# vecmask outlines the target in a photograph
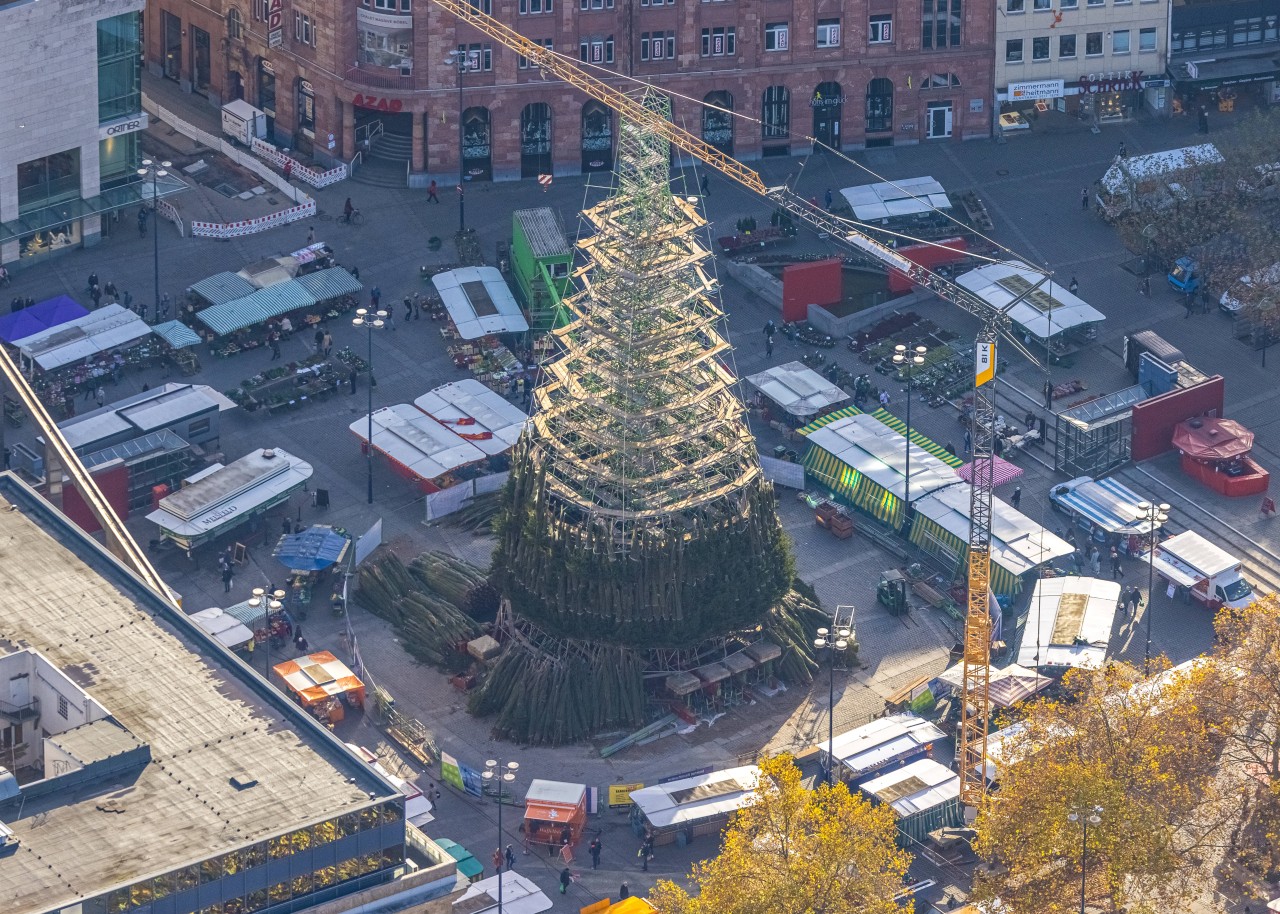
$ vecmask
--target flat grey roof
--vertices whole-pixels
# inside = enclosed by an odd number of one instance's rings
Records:
[[[43,912],[306,825],[399,796],[398,792],[291,703],[158,598],[10,472],[0,475],[0,597],[0,651],[29,645],[69,675],[151,751],[152,762],[128,781],[91,785],[79,793],[41,798],[3,816],[21,842],[17,850],[0,858],[0,894],[5,914]],[[229,780],[240,773],[259,781],[256,786],[240,791]]]
[[[57,746],[73,758],[86,765],[111,758],[115,756],[138,748],[142,743],[112,719],[103,719],[78,726],[62,733],[48,738],[48,742]]]

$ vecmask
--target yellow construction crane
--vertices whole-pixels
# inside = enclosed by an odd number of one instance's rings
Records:
[[[807,224],[852,248],[856,253],[905,273],[911,280],[983,321],[975,345],[974,403],[972,439],[974,454],[968,568],[968,603],[964,634],[962,723],[958,751],[962,803],[976,809],[985,794],[986,740],[990,718],[989,677],[992,595],[989,588],[995,421],[995,378],[997,370],[997,339],[1002,337],[1034,364],[1040,364],[1009,330],[1008,310],[1048,280],[1047,275],[1007,307],[999,310],[965,288],[908,259],[863,230],[871,228],[857,221],[837,217],[812,204],[785,186],[767,187],[757,172],[644,107],[640,102],[596,77],[573,60],[529,40],[500,21],[480,11],[468,0],[432,0],[435,4],[525,58],[548,75],[555,76],[616,111],[626,120],[665,138],[668,142]]]

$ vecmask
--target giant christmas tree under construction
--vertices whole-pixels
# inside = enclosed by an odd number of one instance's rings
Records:
[[[588,262],[575,275],[577,292],[565,301],[574,320],[556,333],[562,352],[535,393],[536,411],[515,452],[501,512],[492,578],[507,602],[508,648],[477,698],[477,710],[499,712],[499,729],[527,741],[568,741],[602,727],[640,723],[644,712],[643,673],[697,663],[741,632],[781,641],[796,669],[808,675],[807,637],[798,617],[813,606],[791,592],[792,565],[769,483],[763,478],[755,445],[731,386],[736,380],[722,361],[730,347],[717,330],[723,316],[713,299],[714,280],[703,269],[709,254],[696,237],[703,223],[693,204],[671,192],[668,143],[634,124],[622,123],[614,193],[584,214],[595,234],[579,244]],[[551,715],[551,725],[532,720],[539,707]],[[666,102],[650,94],[645,105],[659,111]]]

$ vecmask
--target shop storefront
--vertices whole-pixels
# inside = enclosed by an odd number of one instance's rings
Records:
[[[999,125],[1002,131],[1028,129],[1031,122],[1040,114],[1051,110],[1064,111],[1067,88],[1063,79],[1047,79],[1033,81],[1011,82],[1005,91],[997,94],[1000,105]]]
[[[1078,84],[1081,95],[1081,107],[1095,118],[1098,123],[1123,120],[1133,117],[1143,104],[1143,72],[1138,70],[1090,74],[1080,79]]]
[[[1280,73],[1274,56],[1265,56],[1170,64],[1169,72],[1176,92],[1173,101],[1175,113],[1198,113],[1202,107],[1210,112],[1231,113],[1239,107],[1265,107],[1280,102]]]
[[[817,86],[810,101],[810,106],[813,112],[813,136],[819,142],[815,147],[815,152],[821,152],[825,148],[840,149],[840,138],[842,111],[845,98],[840,84],[836,82],[823,82]]]

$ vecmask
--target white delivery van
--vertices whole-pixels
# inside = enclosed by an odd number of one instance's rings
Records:
[[[222,106],[222,128],[224,133],[246,146],[250,145],[253,138],[266,139],[266,114],[242,100],[235,100]]]
[[[1240,561],[1195,532],[1187,531],[1164,541],[1156,546],[1153,563],[1155,571],[1168,583],[1186,589],[1192,598],[1212,609],[1216,610],[1224,606],[1234,609],[1242,609],[1256,600],[1251,586],[1243,577]],[[1148,557],[1143,556],[1141,561],[1146,562]]]

